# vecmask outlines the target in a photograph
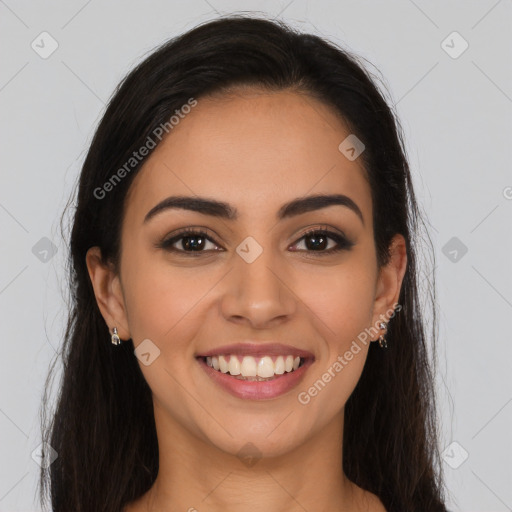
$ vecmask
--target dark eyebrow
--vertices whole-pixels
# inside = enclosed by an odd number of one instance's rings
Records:
[[[360,219],[364,226],[364,219],[361,211],[357,204],[348,196],[341,194],[325,195],[321,195],[314,195],[296,199],[283,205],[278,212],[277,216],[279,220],[287,218],[334,205],[338,205],[346,207],[353,211]]]
[[[223,202],[211,199],[194,196],[172,196],[166,198],[151,209],[145,216],[144,223],[148,222],[152,217],[161,212],[168,209],[181,209],[193,211],[203,214],[212,216],[228,220],[236,220],[238,216],[236,209]]]
[[[164,210],[173,209],[182,209],[196,212],[227,220],[236,220],[238,217],[237,209],[224,202],[207,198],[187,196],[172,196],[165,199],[152,208],[145,216],[144,223],[148,222],[153,217]],[[338,205],[346,207],[353,211],[360,219],[364,226],[364,220],[361,210],[353,200],[347,196],[342,194],[326,195],[314,195],[295,199],[283,205],[279,210],[277,214],[277,219],[280,220],[334,205]]]

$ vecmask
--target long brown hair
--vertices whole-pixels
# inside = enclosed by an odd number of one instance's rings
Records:
[[[437,436],[433,374],[435,350],[435,298],[433,277],[428,295],[434,320],[431,331],[426,327],[424,304],[420,306],[416,245],[430,241],[422,236],[423,222],[415,197],[399,123],[372,76],[354,55],[317,36],[300,33],[281,22],[242,16],[229,16],[203,24],[161,46],[126,76],[113,95],[93,138],[81,172],[70,240],[69,271],[71,303],[62,349],[63,374],[54,412],[49,411],[48,383],[56,361],[52,364],[43,401],[42,428],[44,440],[59,454],[56,460],[40,474],[40,498],[44,505],[49,495],[53,512],[115,512],[145,493],[152,485],[158,473],[158,449],[151,392],[137,363],[132,339],[117,348],[110,343],[106,324],[99,311],[84,259],[88,248],[98,245],[105,260],[118,264],[123,206],[130,183],[147,158],[143,158],[102,199],[97,192],[159,126],[190,99],[241,85],[256,85],[270,90],[297,89],[322,101],[342,116],[366,148],[362,156],[371,187],[375,244],[379,266],[387,263],[389,243],[396,232],[405,236],[408,262],[399,299],[401,310],[391,321],[387,335],[389,350],[382,350],[372,342],[360,380],[345,407],[343,467],[349,479],[378,496],[389,512],[445,512]]]

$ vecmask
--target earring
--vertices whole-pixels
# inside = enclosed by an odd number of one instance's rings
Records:
[[[112,344],[117,345],[119,345],[121,342],[119,335],[118,337],[117,328],[115,327],[113,327],[113,332],[111,336],[111,340]]]
[[[384,336],[384,335],[387,329],[387,324],[384,322],[380,322],[379,324],[379,328],[385,331],[384,332],[384,333],[381,333],[378,340],[379,342],[379,346],[382,348],[387,348],[387,342]]]

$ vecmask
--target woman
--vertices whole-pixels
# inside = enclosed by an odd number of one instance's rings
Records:
[[[100,123],[82,169],[71,237],[70,271],[73,300],[64,347],[64,373],[57,408],[42,437],[59,455],[41,474],[41,497],[49,490],[53,511],[309,511],[445,511],[437,443],[432,374],[425,325],[419,303],[415,245],[421,225],[398,123],[369,74],[345,51],[315,36],[297,33],[282,23],[231,15],[202,25],[162,46],[130,73],[117,90]]]

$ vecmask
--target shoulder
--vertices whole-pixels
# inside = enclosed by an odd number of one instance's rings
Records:
[[[381,501],[376,495],[369,492],[365,491],[365,498],[366,508],[362,509],[366,512],[388,512],[384,506]]]
[[[129,503],[125,505],[121,512],[142,512],[143,508],[141,500],[137,500]]]
[[[370,492],[358,487],[357,498],[357,502],[358,506],[357,510],[363,512],[388,512],[384,506],[378,496]]]

